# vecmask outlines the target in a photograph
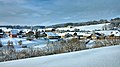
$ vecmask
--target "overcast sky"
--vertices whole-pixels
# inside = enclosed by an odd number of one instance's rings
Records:
[[[62,23],[71,22],[77,22],[93,20],[106,19],[108,19],[116,17],[120,17],[120,0],[0,0],[0,24],[3,25],[14,24],[14,25],[18,24],[25,25],[50,25]]]

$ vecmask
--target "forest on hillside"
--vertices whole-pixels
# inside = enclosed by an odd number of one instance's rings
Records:
[[[82,22],[72,23],[74,22],[69,23],[59,24],[48,26],[46,27],[48,28],[52,28],[50,27],[55,28],[61,27],[74,26],[79,26],[92,25],[101,24],[106,23],[110,23],[110,26],[115,27],[116,27],[120,28],[120,18],[118,17],[116,18],[110,20],[110,21],[102,19],[98,21],[93,20],[95,21]]]

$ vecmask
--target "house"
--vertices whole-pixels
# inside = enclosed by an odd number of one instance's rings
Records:
[[[29,36],[34,35],[34,32],[33,31],[29,31],[25,33],[27,34],[25,35]]]
[[[19,38],[25,37],[25,32],[23,30],[19,30],[18,34],[17,32]]]
[[[10,35],[10,31],[13,29],[4,29],[5,34],[9,36]]]
[[[66,32],[69,34],[65,34],[69,37],[76,37],[80,39],[90,39],[91,37],[91,33],[81,32]]]
[[[100,33],[93,30],[91,35],[91,39],[95,40],[96,39],[105,39],[105,37],[103,33]]]
[[[67,33],[58,33],[59,36],[61,36],[61,38],[65,38]]]
[[[31,40],[30,41],[34,39],[34,32],[32,31],[30,31],[26,33],[27,39],[27,40]]]
[[[82,33],[81,35],[84,37],[81,39],[91,39],[91,34],[89,33]]]
[[[52,32],[46,32],[47,36],[47,38],[52,39],[58,39],[62,37],[57,34]]]
[[[48,35],[44,32],[40,32],[39,37],[46,37]]]
[[[67,33],[66,35],[65,33],[65,38],[72,37],[73,35],[69,33]]]
[[[105,36],[99,33],[94,33],[96,34],[92,34],[91,37],[93,40],[98,39],[105,39]]]
[[[10,31],[10,37],[12,38],[16,38],[17,36],[18,30],[14,30],[14,29]]]

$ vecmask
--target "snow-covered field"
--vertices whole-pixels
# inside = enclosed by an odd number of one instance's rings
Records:
[[[92,49],[80,51],[75,52],[67,53],[60,54],[47,56],[32,58],[28,59],[18,60],[3,62],[0,63],[0,67],[120,67],[120,45],[116,45],[118,46],[111,46],[99,48]]]
[[[109,23],[105,23],[107,24],[102,24],[90,25],[82,26],[78,26],[71,28],[67,27],[61,28],[57,28],[57,30],[67,30],[65,31],[69,30],[72,31],[76,28],[77,29],[88,31],[97,30],[102,30],[102,27],[105,25],[111,24]]]
[[[106,30],[102,31],[95,31],[99,33],[104,33],[106,36],[111,35],[111,31],[112,33],[113,34],[116,36],[120,36],[120,32],[117,30]],[[115,33],[118,32],[117,34]]]
[[[83,26],[74,27],[81,30],[87,30],[91,31],[96,29],[97,30],[101,30],[102,28],[105,24],[98,24],[97,25],[93,25]],[[107,26],[109,23],[106,24]]]
[[[5,38],[0,38],[0,40],[4,46],[6,46],[8,41],[12,41],[14,46],[16,49],[21,48],[21,47],[18,43],[18,41],[22,40],[20,41],[22,41],[22,45],[26,45],[28,47],[35,46],[39,47],[37,46],[41,47],[45,46],[47,44],[47,40],[41,39],[37,39],[30,41],[29,41],[24,38],[12,38],[9,37]]]

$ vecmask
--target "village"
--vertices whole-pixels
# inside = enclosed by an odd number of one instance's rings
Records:
[[[11,56],[9,58],[8,55],[11,55],[12,55],[12,59],[14,57],[13,55],[14,52],[18,53],[23,52],[27,50],[29,53],[32,49],[33,50],[33,54],[30,54],[29,58],[30,57],[33,56],[46,55],[58,53],[70,52],[79,50],[86,49],[95,48],[105,46],[116,45],[120,44],[120,31],[118,30],[110,30],[108,27],[108,25],[111,23],[107,23],[103,24],[100,24],[84,26],[71,26],[60,28],[35,28],[35,29],[31,27],[31,29],[8,29],[4,27],[1,27],[0,30],[0,41],[1,57],[1,61],[11,60]],[[18,57],[20,58],[25,58],[29,56],[25,56],[27,55],[23,53],[22,55],[17,54],[22,57]],[[36,50],[40,50],[40,52],[36,54],[35,53]],[[47,51],[48,53],[43,54],[43,53]],[[10,52],[10,50],[12,50],[12,54]],[[76,47],[76,43],[78,44]],[[5,59],[6,58],[8,59]]]
[[[120,0],[0,0],[0,67],[120,67]]]
[[[0,67],[120,67],[120,0],[0,0]]]

